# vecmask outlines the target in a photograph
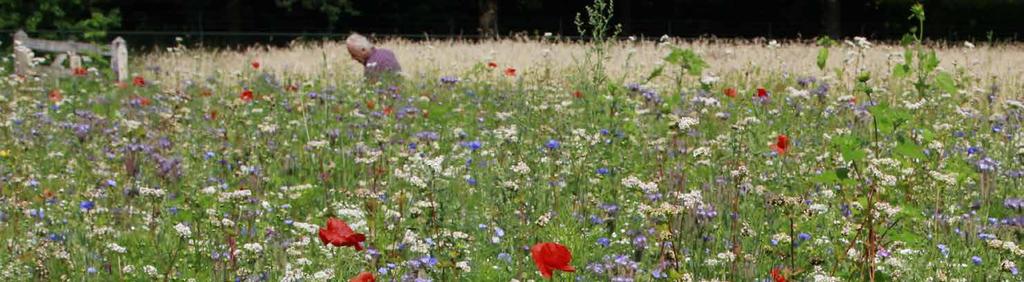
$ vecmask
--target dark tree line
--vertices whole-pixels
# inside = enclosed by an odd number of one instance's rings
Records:
[[[312,36],[360,31],[364,33],[476,37],[505,36],[517,31],[537,34],[548,32],[570,36],[577,35],[571,19],[591,1],[583,0],[245,0],[144,0],[126,1],[104,0],[0,0],[0,29],[9,30],[25,28],[48,37],[102,37],[107,35],[96,31],[110,30],[109,34],[142,37],[180,33],[190,36],[237,36],[239,41],[264,41],[274,34],[280,39],[286,40],[305,33]],[[914,0],[749,0],[618,0],[615,4],[615,22],[623,24],[623,34],[656,37],[663,35],[686,36],[809,38],[825,34],[835,37],[861,35],[882,38],[897,39],[913,24],[907,20],[908,9]],[[926,33],[931,38],[959,40],[983,40],[989,36],[1015,39],[1018,31],[1024,30],[1024,0],[936,0],[925,2],[927,12]]]

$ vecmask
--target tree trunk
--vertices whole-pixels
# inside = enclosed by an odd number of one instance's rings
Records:
[[[480,35],[483,37],[495,37],[498,33],[497,23],[498,5],[498,0],[483,0],[480,6],[479,29]]]
[[[823,15],[822,17],[825,34],[835,39],[839,39],[842,35],[841,24],[841,5],[840,0],[823,0]]]

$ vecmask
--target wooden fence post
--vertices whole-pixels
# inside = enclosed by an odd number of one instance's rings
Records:
[[[82,68],[82,61],[81,56],[71,51],[70,56],[69,63],[70,73],[74,74],[77,69]]]
[[[15,74],[22,76],[30,75],[31,63],[33,55],[31,49],[20,45],[21,44],[16,43],[14,48],[15,58]]]
[[[127,81],[129,76],[128,67],[128,56],[126,44],[124,38],[118,37],[112,41],[110,49],[111,53],[111,67],[115,72],[118,82]]]
[[[32,50],[22,45],[24,41],[28,38],[27,34],[22,30],[17,31],[13,36],[14,42],[15,66],[15,74],[23,76],[28,75],[31,67],[32,54]]]

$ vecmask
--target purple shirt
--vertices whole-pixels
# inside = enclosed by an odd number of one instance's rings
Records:
[[[387,49],[379,48],[374,48],[366,62],[364,75],[368,78],[376,78],[385,73],[395,74],[401,71],[401,68],[393,52]]]

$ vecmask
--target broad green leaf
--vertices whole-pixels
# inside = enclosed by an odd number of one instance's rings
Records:
[[[906,76],[909,75],[910,70],[910,66],[905,64],[897,64],[893,69],[892,73],[893,77],[901,78]]]
[[[947,93],[954,94],[958,93],[958,89],[954,80],[950,74],[946,72],[940,72],[936,75],[935,80],[936,86]]]
[[[863,160],[866,156],[866,152],[862,148],[862,142],[856,137],[847,135],[847,136],[836,137],[831,140],[834,146],[838,147],[843,158],[848,161],[858,161]]]
[[[920,146],[910,142],[905,142],[898,145],[894,150],[895,153],[901,155],[908,157],[920,159],[924,159],[926,156],[924,155],[923,150]]]

